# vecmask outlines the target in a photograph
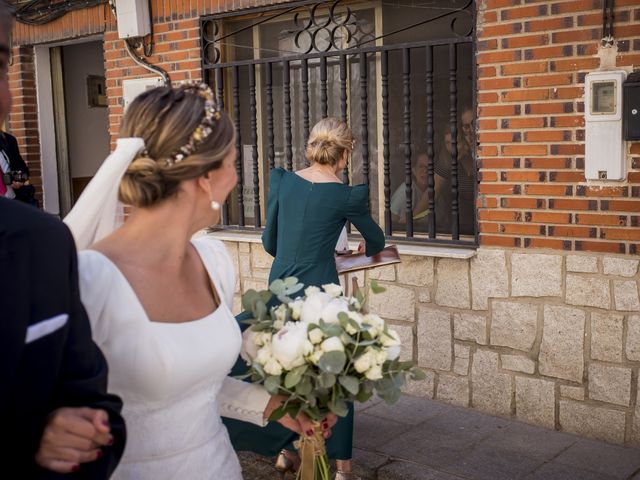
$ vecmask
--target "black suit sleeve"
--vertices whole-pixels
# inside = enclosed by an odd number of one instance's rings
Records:
[[[90,324],[85,310],[80,300],[77,264],[77,254],[71,237],[69,247],[69,271],[71,291],[69,319],[69,331],[61,366],[61,377],[54,396],[54,408],[65,407],[88,407],[106,410],[109,415],[111,431],[115,439],[112,446],[103,448],[104,455],[100,460],[83,464],[76,474],[62,476],[48,472],[42,472],[42,478],[50,479],[57,478],[90,479],[105,479],[109,477],[117,465],[122,455],[125,443],[125,424],[120,414],[122,403],[118,396],[107,394],[107,382],[108,368],[104,356],[91,337]]]
[[[19,150],[17,139],[11,135],[3,133],[4,138],[2,143],[3,148],[8,156],[10,164],[10,167],[12,170],[25,172],[29,176],[30,174],[29,169],[26,163],[22,157]]]

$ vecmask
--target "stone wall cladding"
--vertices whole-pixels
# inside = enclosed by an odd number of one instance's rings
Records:
[[[428,381],[407,385],[406,393],[472,408],[538,425],[622,444],[640,445],[640,403],[637,398],[640,363],[640,313],[636,310],[617,310],[615,300],[616,285],[623,285],[628,296],[640,282],[637,260],[629,256],[602,254],[582,254],[481,248],[471,260],[445,259],[403,255],[401,264],[377,269],[360,276],[359,285],[375,279],[388,290],[372,298],[369,307],[389,320],[399,332],[403,342],[402,358],[415,360],[428,373]],[[235,307],[239,307],[239,292],[252,288],[265,288],[271,260],[258,243],[226,242],[240,275]],[[629,301],[620,305],[634,307]]]

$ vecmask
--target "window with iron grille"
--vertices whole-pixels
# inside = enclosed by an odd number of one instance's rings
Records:
[[[336,116],[348,121],[357,139],[343,181],[353,184],[366,183],[370,186],[370,210],[389,238],[398,241],[476,245],[475,197],[476,193],[475,136],[473,113],[475,109],[474,37],[475,13],[473,0],[339,0],[335,1],[299,1],[247,11],[203,17],[201,23],[203,69],[207,81],[236,123],[239,184],[223,209],[223,228],[261,229],[265,211],[269,170],[277,165],[293,171],[306,166],[304,151],[311,127],[324,116]]]

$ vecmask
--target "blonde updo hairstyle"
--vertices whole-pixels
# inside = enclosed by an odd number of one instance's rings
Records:
[[[310,163],[335,166],[342,157],[345,151],[350,152],[353,147],[354,137],[346,122],[336,118],[329,117],[321,120],[315,125],[310,133],[305,156]]]
[[[223,110],[219,119],[215,121],[212,133],[200,144],[192,155],[187,156],[179,162],[168,165],[167,160],[189,142],[191,136],[204,118],[205,99],[194,91],[181,87],[159,87],[140,94],[129,106],[120,127],[120,137],[140,137],[145,141],[146,153],[140,155],[131,163],[122,179],[119,190],[119,198],[124,204],[136,207],[151,207],[177,194],[181,182],[194,179],[220,167],[223,160],[235,143],[235,132],[232,122]]]

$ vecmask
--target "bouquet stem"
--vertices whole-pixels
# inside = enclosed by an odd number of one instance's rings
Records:
[[[302,436],[294,444],[299,453],[301,464],[296,476],[296,480],[330,480],[330,473],[329,462],[325,448],[325,440],[320,422],[314,422],[314,436]]]

